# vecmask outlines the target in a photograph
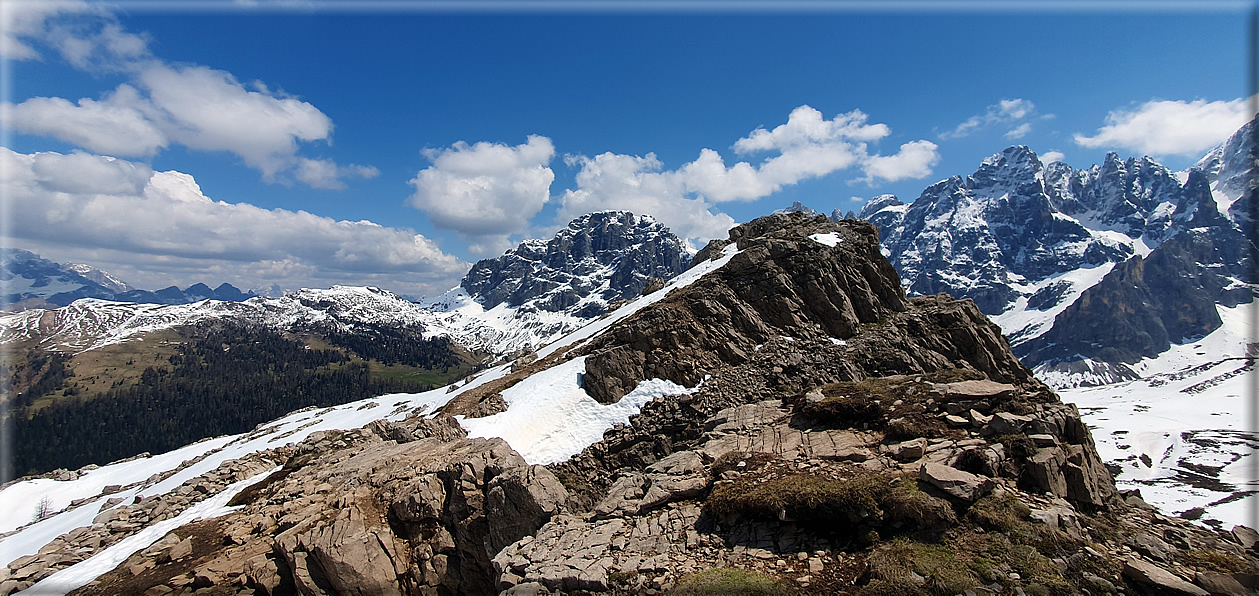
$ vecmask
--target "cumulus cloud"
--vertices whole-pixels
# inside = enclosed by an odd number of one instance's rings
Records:
[[[938,159],[936,144],[919,140],[904,144],[896,155],[884,156],[871,153],[867,144],[891,135],[888,125],[869,122],[869,117],[858,109],[827,119],[818,110],[806,105],[792,110],[786,123],[768,130],[761,126],[733,144],[734,151],[739,155],[771,154],[755,164],[744,160],[728,166],[714,149],[702,149],[697,159],[674,170],[666,170],[654,154],[635,156],[606,153],[594,157],[568,156],[568,165],[581,168],[576,177],[577,188],[562,194],[561,219],[599,209],[623,209],[652,214],[683,238],[700,241],[723,236],[734,222],[728,215],[712,212],[721,202],[757,200],[801,181],[859,167],[866,182],[889,181],[927,176]]]
[[[133,86],[123,84],[100,101],[84,98],[75,104],[61,98],[35,97],[16,105],[8,104],[0,105],[0,122],[19,133],[57,138],[93,152],[122,156],[151,156],[169,143],[167,136],[150,118],[151,107]]]
[[[491,254],[504,248],[507,236],[524,230],[528,221],[541,210],[550,198],[550,187],[555,177],[548,165],[556,153],[550,138],[530,134],[525,143],[514,146],[498,143],[481,142],[471,145],[461,141],[446,149],[430,149],[423,153],[433,163],[408,182],[416,189],[409,200],[411,205],[424,211],[435,226],[455,231],[475,245],[471,249],[477,254]]]
[[[52,49],[73,65],[84,70],[99,71],[125,70],[132,62],[149,57],[148,41],[145,36],[127,32],[117,21],[116,17],[101,5],[75,0],[34,0],[19,2],[7,2],[4,10],[0,11],[0,56],[18,60],[39,59],[43,57],[37,47],[41,46]]]
[[[303,143],[330,141],[333,128],[331,119],[309,102],[272,92],[261,82],[248,88],[225,71],[197,65],[174,65],[151,56],[145,37],[125,31],[113,16],[100,7],[77,2],[21,2],[3,12],[6,24],[12,25],[0,39],[0,47],[8,56],[38,58],[32,43],[54,48],[68,63],[89,72],[118,71],[132,79],[98,100],[84,98],[75,103],[56,97],[34,97],[17,104],[0,104],[0,122],[20,133],[57,138],[92,152],[131,157],[148,157],[173,144],[204,151],[224,151],[237,155],[246,165],[259,171],[265,181],[287,183],[296,180],[316,188],[344,188],[344,179],[371,177],[376,171],[368,166],[338,165],[326,159],[315,160],[298,155]]]
[[[820,111],[806,105],[795,108],[789,116],[788,122],[769,131],[760,127],[734,144],[735,151],[742,154],[771,150],[783,150],[788,148],[825,143],[844,138],[860,141],[875,141],[890,134],[890,130],[885,124],[867,124],[868,116],[859,110],[839,115],[831,120],[825,120]]]
[[[1031,117],[1036,114],[1035,105],[1030,101],[1025,99],[1018,98],[1014,99],[1004,99],[995,104],[988,106],[983,114],[973,116],[966,120],[950,131],[946,131],[939,134],[939,138],[945,140],[964,137],[980,129],[995,125],[1002,125],[1009,126]],[[1032,127],[1030,122],[1022,122],[1004,134],[1007,138],[1016,139],[1023,137],[1030,132]]]
[[[867,175],[863,180],[871,184],[877,181],[893,182],[909,178],[920,178],[930,175],[931,169],[939,160],[938,147],[929,141],[919,140],[901,145],[899,153],[889,156],[871,156],[866,158],[863,169]]]
[[[90,12],[91,8],[85,2],[46,0],[26,2],[8,2],[0,12],[0,56],[10,59],[22,60],[39,58],[40,54],[32,45],[31,38],[42,39],[49,35],[48,21],[60,15]]]
[[[1051,163],[1064,161],[1065,155],[1059,151],[1049,151],[1040,155],[1040,160],[1042,164],[1047,165]]]
[[[80,153],[65,155],[54,153],[36,153],[31,156],[30,167],[31,181],[46,191],[73,194],[134,195],[141,193],[154,173],[148,166],[114,158]]]
[[[113,158],[80,153],[67,155],[52,153],[21,154],[0,147],[0,193],[6,197],[12,239],[31,247],[51,246],[132,255],[128,259],[165,272],[163,262],[180,262],[182,267],[256,272],[259,276],[250,286],[271,285],[263,273],[283,270],[289,285],[322,285],[311,281],[316,271],[345,281],[406,274],[415,289],[445,290],[467,269],[467,263],[443,252],[430,240],[407,229],[384,227],[368,221],[340,221],[307,213],[215,201],[204,195],[192,176],[178,172],[152,172],[147,166]]]
[[[332,120],[312,105],[293,98],[278,97],[265,92],[248,90],[229,73],[205,67],[176,67],[156,65],[141,71],[139,80],[149,93],[151,103],[170,127],[170,136],[179,143],[194,149],[228,151],[239,155],[246,164],[260,170],[268,181],[279,171],[295,164],[298,141],[327,140],[332,132]]]
[[[1230,135],[1255,116],[1249,99],[1241,98],[1229,101],[1210,101],[1152,100],[1130,108],[1113,110],[1105,117],[1105,123],[1092,137],[1077,133],[1074,137],[1075,143],[1088,148],[1104,147],[1128,150],[1155,156],[1195,156],[1226,140]]]
[[[728,214],[710,212],[711,205],[702,198],[686,198],[684,186],[678,176],[661,171],[662,165],[655,155],[637,156],[615,154],[608,152],[592,157],[570,156],[565,159],[570,164],[581,168],[576,177],[577,188],[568,190],[563,194],[559,219],[568,220],[589,212],[610,209],[622,209],[642,214],[649,214],[666,225],[672,232],[685,239],[703,241],[715,238],[723,238],[735,222]]]

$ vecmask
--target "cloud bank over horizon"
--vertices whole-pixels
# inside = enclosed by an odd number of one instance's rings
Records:
[[[218,271],[222,280],[250,289],[264,289],[276,284],[293,289],[316,279],[370,285],[387,279],[397,291],[422,294],[444,291],[456,284],[470,264],[441,251],[433,242],[411,230],[387,227],[368,221],[343,221],[299,211],[260,208],[249,204],[216,201],[204,195],[192,175],[174,171],[156,172],[142,163],[84,153],[61,154],[50,152],[23,154],[0,147],[0,193],[6,197],[9,228],[5,244],[29,246],[46,258],[59,253],[58,247],[77,247],[89,253],[108,255],[111,262],[91,263],[139,284],[147,283],[141,271],[145,266],[179,275]],[[129,262],[116,260],[119,255],[129,255]]]

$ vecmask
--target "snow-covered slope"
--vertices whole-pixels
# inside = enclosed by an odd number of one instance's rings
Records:
[[[1147,359],[1135,366],[1140,379],[1091,387],[1077,387],[1058,390],[1063,400],[1076,403],[1092,429],[1101,456],[1121,469],[1115,481],[1122,488],[1139,488],[1145,500],[1167,512],[1229,527],[1234,523],[1253,523],[1252,514],[1259,510],[1259,480],[1255,476],[1255,452],[1259,447],[1259,434],[1251,425],[1254,419],[1254,359],[1244,358],[1253,304],[1234,308],[1219,308],[1224,323],[1218,330],[1197,341],[1176,347],[1154,359]]]
[[[231,320],[280,330],[329,329],[347,330],[361,324],[376,324],[397,327],[420,325],[426,330],[426,337],[439,334],[444,330],[432,324],[435,320],[429,312],[391,292],[371,287],[335,286],[326,290],[305,289],[279,298],[256,297],[242,302],[207,300],[185,305],[134,304],[93,299],[78,300],[66,307],[50,310],[36,309],[0,316],[0,344],[30,338],[46,348],[75,352],[84,351],[126,341],[141,340],[148,334],[161,330],[213,320]]]
[[[329,408],[300,410],[243,434],[208,439],[169,453],[125,461],[81,471],[65,481],[43,478],[14,483],[0,490],[0,533],[0,566],[36,551],[62,533],[90,524],[101,511],[136,498],[165,494],[229,461],[299,441],[318,431],[357,428],[377,419],[400,420],[412,414],[429,414],[466,392],[511,373],[510,364],[483,371],[461,385],[415,394],[391,394]],[[603,431],[637,413],[645,403],[661,395],[685,393],[690,390],[656,378],[645,381],[617,404],[599,404],[581,389],[579,371],[585,360],[579,357],[566,364],[534,373],[503,393],[508,409],[499,415],[463,421],[473,436],[501,436],[532,464],[563,460],[602,438]],[[256,480],[258,476],[229,486],[162,526],[159,531],[143,532],[48,578],[29,589],[29,593],[62,593],[87,583],[179,524],[228,512],[227,503],[233,493]],[[577,346],[667,295],[726,265],[738,252],[732,244],[716,259],[699,264],[668,282],[663,289],[641,296],[541,349],[543,358],[565,347]],[[338,296],[358,296],[358,305],[343,301],[320,312],[339,315],[389,295],[357,289],[339,289]],[[31,524],[35,506],[45,498],[54,514]],[[329,298],[325,293],[305,293],[306,299]],[[565,395],[563,400],[551,399],[558,389]],[[108,495],[102,491],[107,485],[115,485]]]

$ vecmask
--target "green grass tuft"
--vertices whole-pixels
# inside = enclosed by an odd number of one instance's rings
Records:
[[[728,568],[715,568],[684,576],[668,594],[672,596],[710,596],[733,595],[766,596],[783,596],[796,593],[792,587],[782,580],[763,574],[745,570]]]

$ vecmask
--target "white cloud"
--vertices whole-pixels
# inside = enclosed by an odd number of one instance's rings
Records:
[[[1027,122],[1025,122],[1008,131],[1004,135],[1006,139],[1016,140],[1022,138],[1031,132],[1032,124]]]
[[[138,79],[149,93],[149,100],[169,129],[168,135],[174,140],[193,149],[229,151],[238,155],[250,166],[261,171],[268,181],[279,172],[295,165],[298,141],[328,140],[332,130],[332,120],[308,102],[246,89],[230,73],[205,67],[177,67],[154,65],[142,71]]]
[[[1255,115],[1249,100],[1240,98],[1229,101],[1206,101],[1152,100],[1131,108],[1113,110],[1105,117],[1105,124],[1092,137],[1080,133],[1073,136],[1077,144],[1090,148],[1104,147],[1125,149],[1153,156],[1167,156],[1174,155],[1195,156],[1221,143]]]
[[[80,99],[77,105],[61,98],[35,97],[18,104],[0,104],[0,122],[19,133],[53,137],[95,152],[123,156],[151,156],[169,143],[167,137],[145,113],[149,107],[134,87],[124,84],[100,101]]]
[[[869,156],[864,162],[863,169],[867,176],[863,180],[871,184],[879,180],[891,182],[909,178],[920,178],[930,175],[931,169],[939,160],[938,147],[929,141],[921,140],[903,144],[897,154],[889,156]]]
[[[734,222],[728,215],[710,212],[719,203],[730,201],[748,201],[762,198],[804,180],[859,166],[865,175],[862,181],[890,181],[927,176],[938,159],[935,143],[915,141],[902,145],[896,156],[871,155],[867,143],[890,135],[890,128],[881,123],[869,124],[867,115],[857,109],[828,120],[813,107],[801,106],[791,112],[786,123],[769,130],[758,128],[732,145],[737,154],[775,153],[755,165],[742,160],[729,167],[715,150],[702,149],[698,158],[674,170],[665,170],[654,154],[634,156],[605,153],[595,157],[569,156],[565,161],[581,168],[576,178],[577,188],[563,193],[561,219],[600,209],[626,209],[655,216],[679,236],[696,242],[723,236]]]
[[[472,146],[461,140],[448,149],[424,151],[432,165],[421,171],[409,182],[416,190],[409,199],[411,205],[426,212],[435,226],[456,231],[464,238],[474,243],[473,249],[482,254],[491,254],[505,246],[507,236],[525,229],[529,221],[547,203],[555,173],[547,166],[555,154],[554,146],[548,137],[530,135],[525,143],[514,147],[499,143],[478,142]]]
[[[368,166],[340,166],[326,159],[316,160],[299,156],[301,143],[331,140],[332,120],[309,102],[269,91],[261,81],[246,89],[231,73],[197,65],[174,65],[151,56],[146,37],[127,32],[108,11],[98,5],[53,1],[8,3],[0,14],[6,27],[0,39],[0,52],[9,57],[39,58],[35,45],[53,47],[69,64],[89,72],[113,71],[124,73],[133,80],[98,100],[84,98],[75,103],[57,97],[38,97],[0,107],[0,122],[20,133],[58,138],[93,152],[132,157],[148,157],[173,144],[204,151],[226,151],[239,156],[246,165],[261,172],[264,181],[288,183],[294,179],[316,188],[344,188],[344,178],[375,176],[375,169]]]
[[[1035,105],[1029,100],[1017,98],[1015,99],[1004,99],[995,104],[988,106],[983,114],[973,116],[960,124],[952,130],[940,133],[939,138],[944,140],[964,137],[978,130],[991,125],[1001,124],[1010,125],[1035,115]],[[1025,122],[1006,132],[1005,137],[1012,139],[1020,138],[1031,132],[1031,123]]]
[[[890,135],[890,129],[884,124],[866,124],[868,116],[859,110],[839,115],[831,120],[825,120],[820,111],[805,105],[795,108],[790,114],[787,123],[768,131],[759,127],[746,137],[735,142],[734,149],[741,154],[771,150],[782,150],[792,147],[825,143],[841,139],[849,139],[857,141],[873,141]]]
[[[299,181],[313,188],[332,189],[342,189],[346,186],[341,180],[345,178],[359,178],[370,179],[379,175],[379,171],[376,167],[352,164],[347,166],[341,166],[328,159],[316,159],[298,158],[298,163],[293,176]]]
[[[133,195],[140,194],[154,173],[148,166],[114,158],[78,153],[66,155],[55,153],[36,153],[31,156],[30,170],[31,176],[30,181],[47,191],[72,194]]]
[[[6,2],[0,13],[0,56],[17,60],[38,59],[42,57],[36,47],[44,46],[52,49],[77,68],[94,71],[114,71],[128,69],[134,62],[149,57],[147,37],[124,31],[114,15],[98,3],[89,3],[78,0],[28,0]]]
[[[1040,155],[1040,160],[1043,165],[1047,165],[1051,163],[1064,161],[1065,157],[1064,153],[1057,151],[1049,151]]]
[[[86,12],[91,9],[86,3],[78,1],[68,1],[45,0],[41,1],[6,2],[0,10],[0,57],[21,60],[39,58],[39,53],[31,44],[31,38],[42,39],[48,35],[48,21],[60,14],[72,14]]]
[[[406,278],[412,285],[400,291],[443,290],[455,284],[468,264],[441,251],[432,241],[410,230],[386,227],[367,221],[340,221],[307,213],[214,201],[203,194],[192,176],[178,172],[152,172],[146,166],[112,158],[85,154],[62,155],[54,153],[20,154],[0,147],[0,192],[6,199],[12,237],[25,246],[107,252],[138,269],[171,274],[177,270],[237,271],[237,279],[251,287],[266,287],[278,281],[290,288],[300,285],[329,285],[315,280],[331,279],[339,283]],[[264,272],[284,270],[285,279],[269,279]]]
[[[145,37],[127,32],[115,22],[113,16],[98,10],[92,12],[92,18],[85,19],[63,20],[50,24],[45,41],[56,48],[64,59],[76,67],[87,71],[112,71],[127,70],[133,67],[136,61],[149,57],[148,42]]]
[[[1002,116],[1009,119],[1016,120],[1024,118],[1032,114],[1035,109],[1033,103],[1027,100],[1021,99],[1014,99],[1012,100],[1000,100],[997,106],[997,113]]]

